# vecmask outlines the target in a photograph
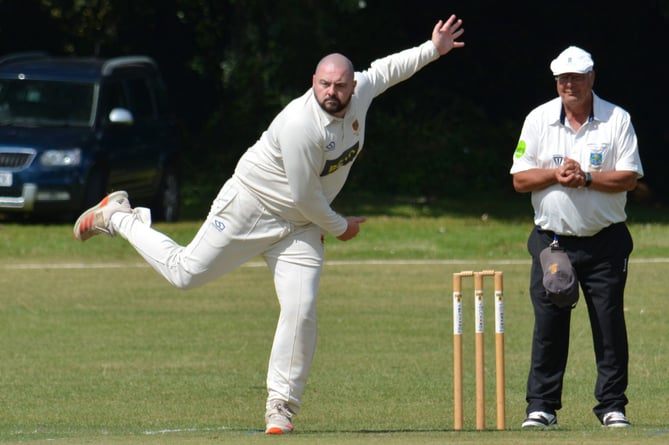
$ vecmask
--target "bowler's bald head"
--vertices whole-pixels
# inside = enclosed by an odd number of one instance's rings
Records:
[[[352,62],[344,55],[337,53],[332,53],[322,58],[316,68],[316,74],[322,74],[329,71],[331,73],[336,72],[349,79],[353,79],[354,73],[354,68]]]

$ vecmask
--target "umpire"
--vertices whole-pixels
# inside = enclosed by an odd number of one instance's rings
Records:
[[[532,257],[530,293],[535,315],[530,368],[527,384],[527,417],[522,424],[523,428],[557,426],[556,412],[562,407],[562,389],[568,354],[571,311],[575,305],[559,304],[546,289],[544,274],[551,272],[542,268],[541,253],[552,244],[566,252],[581,289],[589,315],[597,367],[594,412],[602,425],[609,427],[629,427],[625,410],[628,400],[625,394],[628,383],[628,344],[624,311],[624,291],[633,243],[625,222],[626,193],[635,188],[637,181],[643,174],[636,138],[629,114],[621,108],[598,97],[593,91],[595,76],[593,59],[587,51],[571,46],[564,51],[549,65],[555,78],[558,96],[531,111],[525,120],[514,156],[511,171],[515,190],[522,193],[531,192],[535,226],[528,239],[528,250]]]

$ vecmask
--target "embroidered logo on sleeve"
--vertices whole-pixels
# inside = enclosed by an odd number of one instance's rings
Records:
[[[518,143],[518,144],[514,153],[514,157],[517,159],[521,158],[525,153],[526,149],[526,145],[525,141],[521,140]]]
[[[224,222],[221,219],[215,218],[213,221],[212,225],[216,228],[217,231],[222,232],[224,231],[226,227]]]

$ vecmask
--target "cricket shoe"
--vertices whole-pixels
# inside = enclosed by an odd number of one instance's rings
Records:
[[[523,422],[521,426],[523,429],[530,428],[549,428],[557,425],[557,417],[553,414],[545,412],[539,411],[532,411],[528,416]]]
[[[624,413],[620,411],[613,411],[604,415],[602,419],[602,425],[605,427],[618,428],[622,428],[629,427],[630,423]]]
[[[290,433],[292,432],[294,428],[291,420],[294,414],[287,406],[286,402],[279,400],[270,400],[270,406],[265,415],[266,427],[265,434],[278,435]]]
[[[74,228],[74,238],[83,242],[96,235],[101,234],[106,234],[113,237],[116,233],[111,225],[111,216],[117,212],[131,213],[132,209],[129,202],[127,192],[123,191],[117,191],[108,195],[97,204],[81,214],[75,223]]]

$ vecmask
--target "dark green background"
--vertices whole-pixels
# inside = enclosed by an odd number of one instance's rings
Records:
[[[454,12],[464,20],[466,47],[425,68],[412,79],[386,92],[373,105],[369,116],[366,148],[346,188],[347,192],[410,197],[443,198],[482,192],[513,195],[508,171],[524,116],[535,106],[557,95],[548,65],[555,56],[572,43],[592,52],[597,73],[595,92],[631,112],[646,172],[641,190],[634,198],[659,205],[667,201],[669,186],[665,171],[669,156],[666,59],[669,52],[669,0],[641,0],[620,6],[607,1],[504,1],[292,0],[270,1],[218,0],[89,0],[0,0],[0,54],[25,50],[47,50],[55,54],[111,56],[142,53],[154,57],[163,69],[186,150],[186,205],[206,205],[233,168],[238,157],[259,136],[282,106],[309,87],[315,64],[324,54],[336,51],[348,55],[360,70],[374,59],[427,40],[436,21]]]

